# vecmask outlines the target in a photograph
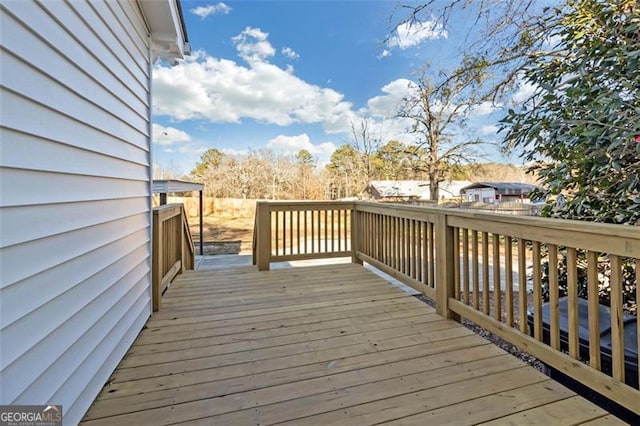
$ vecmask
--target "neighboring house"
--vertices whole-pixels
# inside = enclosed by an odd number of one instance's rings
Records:
[[[178,0],[81,1],[35,1],[11,0],[0,3],[1,40],[0,212],[0,404],[62,404],[65,424],[78,423],[151,314],[151,65],[159,55],[171,60],[188,53],[187,37]]]
[[[461,192],[466,202],[479,202],[488,204],[492,204],[506,202],[513,202],[530,203],[530,194],[533,190],[539,188],[533,184],[506,182],[477,182],[462,188]]]
[[[460,200],[461,189],[471,184],[471,182],[466,180],[455,180],[453,181],[444,181],[440,183],[439,190],[439,194],[440,198],[451,199],[455,199]]]
[[[378,201],[405,201],[426,200],[430,200],[430,194],[429,181],[421,180],[403,180],[399,181],[385,180],[371,181],[362,192],[362,197],[366,199],[374,199]],[[471,183],[468,181],[442,181],[439,186],[439,197],[448,199],[459,197],[460,189],[465,186]]]

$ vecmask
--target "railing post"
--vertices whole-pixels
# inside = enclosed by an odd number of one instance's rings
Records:
[[[440,212],[436,217],[436,221],[435,225],[436,229],[435,241],[436,247],[436,299],[437,304],[436,309],[438,314],[448,319],[459,321],[459,316],[449,309],[449,298],[454,297],[454,266],[453,262],[454,258],[454,238],[453,229],[447,225],[447,218],[446,214]]]
[[[352,204],[351,213],[350,235],[351,245],[351,259],[352,263],[363,264],[363,262],[358,256],[358,252],[360,249],[360,214],[357,208],[356,202]]]
[[[162,280],[163,271],[162,230],[162,224],[160,220],[159,210],[153,210],[152,237],[152,307],[154,312],[158,311],[160,304],[161,297],[160,284]]]
[[[185,212],[184,203],[180,207],[180,216],[179,223],[176,229],[176,234],[175,236],[179,252],[179,256],[177,256],[181,261],[180,269],[178,273],[183,273],[186,268],[185,262],[184,237],[184,225],[186,213]]]
[[[256,257],[257,259],[255,263],[257,264],[258,270],[270,270],[271,244],[271,215],[269,203],[258,201],[256,205]]]

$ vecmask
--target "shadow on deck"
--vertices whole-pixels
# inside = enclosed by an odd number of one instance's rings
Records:
[[[248,265],[185,273],[177,278],[164,297],[162,309],[152,317],[83,420],[87,424],[167,424],[264,425],[282,423],[305,425],[398,423],[403,424],[475,424],[485,422],[500,424],[617,424],[619,420],[455,322],[443,319],[430,307],[358,264],[333,264],[259,272]]]

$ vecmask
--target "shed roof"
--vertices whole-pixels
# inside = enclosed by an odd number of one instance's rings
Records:
[[[535,185],[525,183],[513,182],[476,182],[461,189],[461,193],[465,193],[467,190],[481,188],[493,188],[498,194],[505,195],[526,195],[539,187]]]
[[[154,193],[177,193],[195,191],[201,191],[204,189],[204,185],[200,183],[187,182],[178,180],[153,180],[152,188]]]
[[[429,181],[425,180],[376,180],[370,182],[365,189],[372,193],[376,193],[382,198],[392,197],[405,198],[422,198],[426,199],[430,198],[430,192]],[[447,197],[455,197],[459,195],[462,188],[470,184],[470,181],[460,181],[454,180],[452,181],[442,181],[439,185],[440,195]]]
[[[374,180],[369,183],[365,189],[377,192],[378,195],[383,198],[392,197],[404,197],[419,198],[421,197],[428,198],[429,190],[429,182],[422,180]]]

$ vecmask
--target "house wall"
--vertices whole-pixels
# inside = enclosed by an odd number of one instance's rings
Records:
[[[0,3],[1,46],[0,214],[0,404],[63,404],[64,424],[77,424],[150,315],[150,76],[148,31],[136,2],[119,1],[33,1],[11,0]]]
[[[469,202],[473,202],[496,203],[496,191],[491,188],[473,188],[465,191],[465,200]]]

